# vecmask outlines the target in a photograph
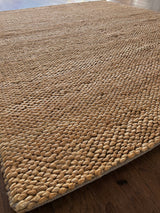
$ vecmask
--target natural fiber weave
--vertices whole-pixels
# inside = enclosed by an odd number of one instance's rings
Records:
[[[18,212],[28,211],[38,206],[55,199],[89,182],[122,165],[156,146],[160,141],[160,31],[160,15],[150,11],[123,6],[114,3],[100,2],[74,4],[4,12],[0,13],[0,115],[0,150],[2,170],[11,207]]]

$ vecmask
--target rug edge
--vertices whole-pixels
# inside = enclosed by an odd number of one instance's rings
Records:
[[[35,207],[30,209],[26,211],[24,212],[29,212],[30,211],[35,209],[44,205],[52,202],[67,195],[68,194],[73,192],[81,188],[86,185],[91,183],[114,171],[124,166],[137,159],[151,151],[160,145],[160,141],[157,143],[151,148],[143,152],[142,152],[139,154],[132,158],[128,158],[124,163],[121,163],[114,167],[110,167],[112,168],[110,169],[102,174],[102,175],[96,177],[89,181],[87,181],[84,183],[80,185],[79,185],[73,189],[69,190],[63,194],[62,195],[58,195],[58,196],[54,198],[39,205],[35,206]],[[23,212],[25,211],[22,211],[20,212],[17,213],[25,213]]]

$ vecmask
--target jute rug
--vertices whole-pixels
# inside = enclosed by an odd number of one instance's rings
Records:
[[[25,212],[53,200],[94,180],[143,154],[159,144],[160,140],[160,14],[145,10],[133,8],[114,3],[100,2],[54,6],[14,11],[2,12],[0,14],[0,133],[0,150],[2,171],[11,207],[18,212]]]

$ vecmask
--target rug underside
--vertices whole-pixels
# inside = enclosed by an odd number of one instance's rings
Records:
[[[160,14],[150,11],[103,1],[105,2],[93,2],[45,7],[4,12],[0,12],[0,119],[0,156],[3,176],[11,207],[17,212],[25,212],[58,198],[80,187],[125,164],[159,145],[160,141]]]

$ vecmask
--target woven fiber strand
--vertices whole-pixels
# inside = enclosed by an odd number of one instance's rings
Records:
[[[99,2],[90,3],[74,4],[4,12],[0,12],[0,92],[0,150],[2,171],[11,207],[18,212],[25,212],[63,195],[99,177],[150,150],[160,143],[160,14],[150,11],[123,6],[115,3]]]

